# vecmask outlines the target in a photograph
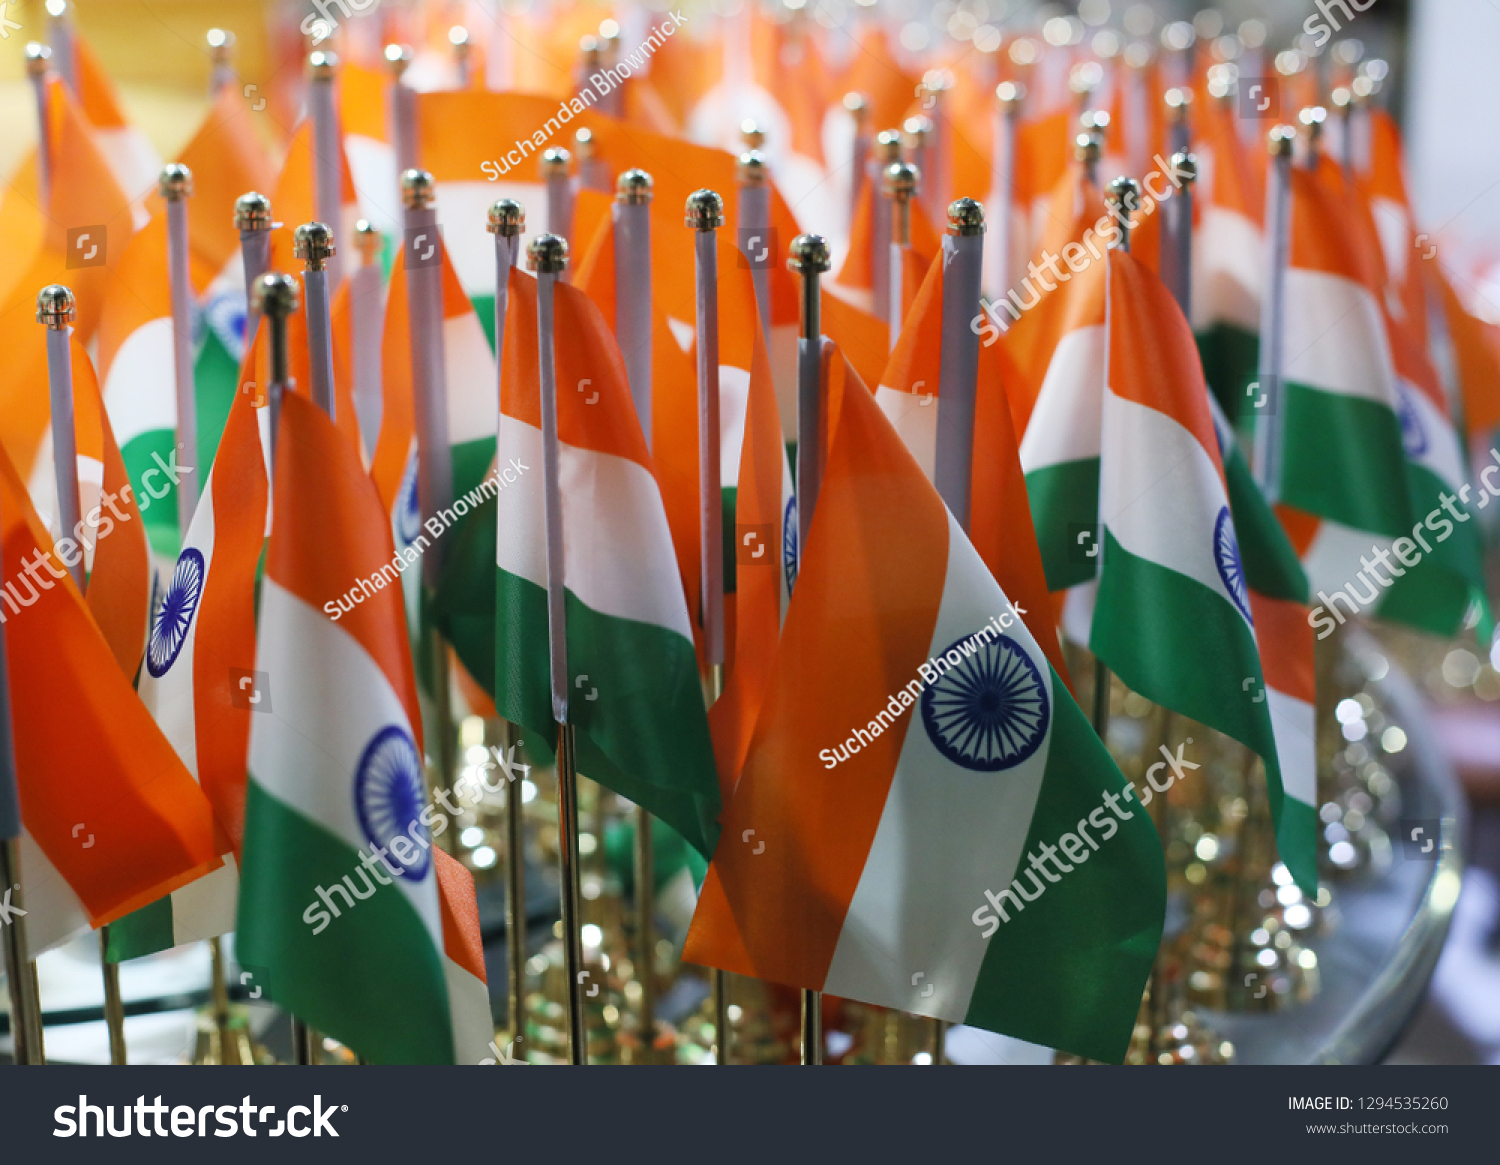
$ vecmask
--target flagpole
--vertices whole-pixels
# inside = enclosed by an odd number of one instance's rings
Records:
[[[843,107],[853,121],[850,176],[849,218],[852,225],[864,181],[867,177],[866,159],[870,148],[868,125],[870,114],[869,102],[864,94],[857,91],[852,91],[845,94],[842,100]]]
[[[53,53],[56,70],[63,81],[75,95],[79,93],[75,34],[69,16],[72,5],[66,0],[47,0],[45,7],[49,17],[49,40]]]
[[[932,120],[926,116],[918,115],[907,119],[903,124],[903,151],[905,160],[915,166],[921,175],[930,176],[934,152],[933,142],[934,129]],[[930,208],[931,199],[930,180],[927,187],[920,191],[918,196],[924,208],[929,210],[929,218],[936,218],[936,210]]]
[[[258,276],[252,290],[252,301],[257,311],[268,319],[270,356],[270,382],[267,389],[268,406],[270,410],[271,450],[270,460],[273,479],[276,459],[280,415],[284,394],[293,390],[294,382],[290,372],[287,318],[299,308],[299,285],[294,276],[278,272],[270,272]],[[293,1058],[296,1065],[317,1065],[320,1040],[317,1032],[295,1016],[291,1015]]]
[[[910,245],[911,202],[919,194],[921,175],[918,167],[908,162],[894,162],[885,170],[882,183],[882,194],[887,203],[891,232],[887,250],[887,275],[888,297],[884,304],[890,350],[894,350],[904,321],[904,252]]]
[[[12,728],[8,667],[4,627],[0,624],[0,904],[8,908],[4,925],[0,927],[0,937],[3,941],[4,967],[8,989],[15,1064],[44,1064],[43,1021],[37,989],[35,962],[30,957],[26,933],[25,900],[19,851],[22,828]]]
[[[75,530],[80,520],[80,510],[74,413],[70,325],[76,318],[76,304],[72,291],[60,285],[49,285],[38,294],[36,319],[45,326],[58,523],[60,530]],[[104,1013],[108,1029],[112,1065],[126,1064],[123,1007],[119,984],[118,965],[107,960],[108,926],[99,928],[100,955],[104,994]],[[69,569],[81,594],[86,589],[81,557]]]
[[[585,126],[578,129],[574,136],[574,150],[579,159],[579,185],[581,189],[605,193],[610,191],[609,167],[606,161],[598,156],[598,149],[593,129]]]
[[[472,87],[472,47],[468,30],[459,24],[449,29],[448,37],[452,50],[457,77],[457,90],[466,90]]]
[[[573,194],[569,173],[571,156],[565,148],[553,147],[543,151],[540,162],[540,173],[546,189],[547,209],[547,232],[567,240],[572,236]]]
[[[26,70],[33,88],[38,123],[37,154],[37,169],[39,204],[45,210],[50,200],[52,168],[52,148],[47,81],[51,49],[43,44],[32,42],[25,45]]]
[[[234,223],[240,239],[247,305],[246,326],[244,341],[247,350],[253,344],[260,315],[253,292],[256,281],[269,267],[271,232],[273,228],[271,203],[267,197],[252,190],[238,197],[234,209]]]
[[[927,175],[927,189],[924,205],[935,221],[941,214],[952,189],[952,132],[951,117],[947,107],[953,84],[951,76],[944,69],[931,69],[924,77],[918,89],[932,102],[930,121],[931,128],[924,171]]]
[[[180,539],[185,539],[198,499],[198,478],[192,475],[198,464],[196,401],[194,377],[191,310],[193,295],[189,272],[188,198],[193,194],[193,179],[189,168],[180,164],[168,164],[161,172],[158,191],[166,203],[167,255],[172,317],[177,423],[176,427],[177,461],[182,470],[176,484]]]
[[[417,166],[415,91],[403,83],[403,76],[413,57],[413,51],[409,46],[393,43],[386,45],[383,52],[389,78],[387,118],[398,176]]]
[[[447,408],[442,271],[443,243],[436,216],[434,182],[429,172],[413,169],[402,173],[407,303],[418,458],[418,498],[424,525],[452,503],[453,487]],[[424,619],[434,719],[426,735],[442,787],[450,788],[453,766],[449,693],[448,645],[442,635]],[[422,557],[422,583],[429,595],[437,591],[446,557],[446,543],[438,538]]]
[[[314,209],[318,220],[328,226],[335,240],[342,234],[343,175],[340,126],[334,88],[338,57],[332,51],[316,50],[308,56],[308,106],[313,125],[313,143]],[[341,276],[341,265],[331,250],[327,278],[330,292],[338,287]]]
[[[871,311],[878,318],[887,318],[891,301],[891,242],[893,235],[892,204],[885,195],[884,184],[885,176],[891,166],[902,163],[900,130],[888,129],[877,134],[874,141],[872,160],[868,163],[871,188]]]
[[[225,29],[211,28],[206,35],[206,40],[209,47],[211,66],[209,86],[210,98],[217,98],[223,91],[236,83],[237,78],[232,59],[232,50],[236,39],[233,33]]]
[[[294,256],[305,263],[303,277],[306,308],[306,327],[309,356],[310,394],[313,401],[332,419],[336,417],[331,344],[330,287],[329,266],[337,252],[334,233],[329,226],[321,222],[309,222],[298,226],[294,232]]]
[[[806,555],[807,537],[820,488],[826,439],[824,431],[824,389],[822,381],[820,278],[831,266],[827,242],[819,235],[800,235],[791,242],[789,268],[801,277],[801,333],[799,342],[798,385],[797,511],[798,519],[797,551],[799,557]],[[823,1057],[821,991],[803,989],[801,995],[801,1062],[805,1065],[821,1064]]]
[[[557,755],[561,905],[570,1063],[577,1065],[587,1064],[587,1039],[582,987],[583,961],[580,932],[577,780],[573,725],[569,722],[562,499],[561,495],[554,336],[554,291],[567,265],[568,249],[565,239],[551,233],[537,236],[528,246],[528,266],[537,276],[540,396],[543,448],[543,477],[546,538],[549,650],[553,716],[558,726]]]
[[[1174,153],[1185,153],[1189,151],[1191,142],[1188,114],[1193,98],[1192,89],[1187,87],[1174,87],[1167,90],[1164,96],[1169,128],[1169,143]]]
[[[1254,437],[1254,475],[1268,501],[1274,504],[1279,498],[1281,449],[1281,380],[1285,334],[1285,285],[1290,256],[1291,180],[1292,157],[1296,130],[1285,124],[1271,129],[1268,142],[1271,158],[1266,207],[1267,283],[1262,305],[1258,400],[1270,406],[1258,417]]]
[[[353,402],[364,447],[372,451],[377,443],[383,408],[381,352],[383,335],[384,305],[380,259],[383,237],[378,228],[365,218],[356,222],[354,240],[361,264],[349,274],[352,343],[351,362]]]
[[[750,269],[761,330],[769,354],[772,326],[769,274],[770,264],[774,261],[775,241],[770,235],[770,190],[766,160],[757,150],[747,150],[739,155],[736,164],[736,175],[739,197],[737,217],[738,240]]]
[[[999,83],[995,91],[997,107],[993,120],[993,139],[991,181],[992,205],[986,214],[991,226],[987,236],[990,259],[991,285],[997,296],[1003,296],[1010,284],[1010,278],[1014,206],[1015,168],[1018,136],[1017,127],[1021,106],[1025,93],[1024,86],[1012,81]]]
[[[612,211],[615,248],[615,307],[617,340],[623,356],[629,387],[648,450],[653,444],[653,382],[652,375],[653,341],[652,333],[653,297],[650,208],[653,195],[653,179],[645,170],[629,169],[620,175]]]
[[[524,800],[522,783],[507,773],[506,790],[506,909],[508,976],[508,1016],[511,1028],[511,1058],[524,1061],[526,936]],[[494,314],[497,385],[497,437],[503,424],[502,391],[504,334],[508,302],[509,272],[520,260],[520,239],[525,228],[525,209],[519,201],[500,198],[489,207],[487,230],[495,236],[496,288]],[[508,720],[503,725],[502,746],[512,762],[518,734]]]
[[[1180,150],[1172,155],[1171,163],[1181,185],[1164,206],[1164,235],[1161,256],[1162,275],[1184,316],[1192,321],[1192,270],[1193,188],[1198,175],[1196,155]]]

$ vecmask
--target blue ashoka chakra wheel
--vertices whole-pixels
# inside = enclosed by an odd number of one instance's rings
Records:
[[[794,585],[798,568],[798,518],[796,497],[792,496],[787,502],[784,513],[782,539],[782,553],[787,592],[790,593]]]
[[[411,826],[418,821],[426,803],[423,767],[411,734],[400,725],[389,725],[376,733],[363,751],[355,777],[354,791],[355,805],[362,830],[370,843],[390,850],[390,843],[399,835],[405,836],[419,855],[406,867],[393,853],[387,859],[400,876],[419,881],[424,878],[431,863],[429,849],[414,840],[414,836],[428,840],[427,828],[419,824],[414,831]]]
[[[205,578],[205,561],[198,549],[188,548],[183,550],[177,561],[170,584],[161,600],[151,632],[146,660],[149,673],[156,678],[162,677],[175,662],[185,642],[202,595]]]
[[[403,547],[408,547],[416,542],[422,527],[418,487],[417,462],[415,456],[411,460],[399,490],[395,518],[396,532]]]
[[[210,298],[203,312],[204,320],[234,360],[239,361],[243,359],[246,343],[244,335],[247,321],[247,308],[245,294],[241,291],[221,291]]]
[[[1412,391],[1399,383],[1397,389],[1397,410],[1403,448],[1408,458],[1416,458],[1427,452],[1428,440],[1416,405],[1412,398]]]
[[[964,643],[975,649],[925,689],[920,700],[923,724],[935,748],[951,762],[974,771],[994,772],[1012,768],[1035,754],[1045,736],[1050,719],[1049,683],[1027,652],[1015,640],[1003,635],[986,644],[971,636],[958,640],[939,655],[958,650],[962,655]]]
[[[1214,537],[1215,564],[1222,582],[1236,606],[1247,620],[1252,620],[1241,557],[1234,531],[1229,508],[1225,506],[1221,508],[1215,524]]]

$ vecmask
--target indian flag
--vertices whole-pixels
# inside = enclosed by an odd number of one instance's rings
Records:
[[[1232,109],[1211,102],[1207,108],[1198,111],[1197,125],[1201,136],[1195,148],[1200,173],[1195,192],[1191,317],[1207,381],[1232,424],[1242,415],[1254,415],[1246,403],[1252,384],[1258,381],[1259,335],[1266,261],[1263,228],[1266,171],[1264,150],[1251,150],[1241,141]]]
[[[438,815],[427,802],[415,684],[384,508],[348,442],[307,398],[294,392],[284,398],[275,469],[273,523],[260,599],[256,670],[266,674],[269,710],[252,718],[236,953],[242,966],[260,969],[274,999],[303,1020],[377,1063],[453,1063],[455,1056],[440,904],[429,830]],[[363,580],[369,588],[352,612],[342,613],[335,600]]]
[[[1059,675],[1068,675],[1058,639],[1053,599],[1049,596],[1011,414],[996,348],[980,346],[976,375],[968,537],[1007,595],[1015,598],[1031,631]],[[944,353],[943,336],[944,262],[933,262],[926,272],[875,396],[877,401],[930,481],[934,480],[938,438],[939,387]]]
[[[110,926],[109,958],[120,961],[234,930],[238,890],[236,859],[243,828],[247,752],[253,713],[269,698],[255,672],[255,595],[266,522],[267,482],[255,408],[246,394],[236,396],[215,469],[209,474],[176,564],[162,586],[138,688],[141,698],[181,760],[212,802],[226,860],[222,868]]]
[[[494,1024],[490,1007],[474,879],[463,864],[435,846],[430,852],[434,862],[442,919],[443,945],[442,964],[448,993],[455,1062],[462,1065],[483,1063],[494,1037]]]
[[[1264,760],[1273,814],[1280,828],[1288,815],[1304,815],[1300,837],[1315,829],[1314,804],[1287,796],[1278,765],[1275,733],[1262,692],[1264,680],[1230,496],[1192,332],[1165,285],[1129,254],[1118,250],[1109,256],[1108,318],[1109,355],[1100,469],[1101,567],[1089,646],[1128,686],[1154,702],[1225,733],[1258,753]],[[1281,856],[1305,893],[1316,893],[1316,867],[1311,849],[1283,851]]]
[[[1401,406],[1390,347],[1379,303],[1378,256],[1364,253],[1353,219],[1355,207],[1342,189],[1335,163],[1325,158],[1323,174],[1295,167],[1291,174],[1292,240],[1285,287],[1283,392],[1274,421],[1282,433],[1276,501],[1334,523],[1323,550],[1334,559],[1333,574],[1343,571],[1351,557],[1338,547],[1350,539],[1368,553],[1372,534],[1394,539],[1411,529],[1410,506],[1404,481]],[[1309,562],[1315,589],[1323,573]]]
[[[688,613],[659,490],[631,402],[621,357],[599,313],[578,289],[559,283],[555,299],[557,400],[570,722],[576,725],[580,771],[665,820],[705,856],[714,850],[720,797]],[[501,386],[501,420],[496,462],[518,467],[518,479],[500,500],[497,542],[497,706],[502,716],[550,740],[555,736],[550,673],[536,287],[534,279],[515,269],[510,276]]]
[[[1163,924],[1165,881],[1160,849],[1150,822],[1036,641],[873,399],[853,383],[829,407],[837,422],[817,508],[769,688],[686,943],[684,958],[771,981],[973,1025],[1102,1060],[1123,1059]]]
[[[26,908],[30,948],[37,954],[65,941],[83,928],[107,924],[220,866],[212,807],[147,711],[71,578],[56,579],[35,564],[50,563],[59,570],[76,559],[79,547],[50,539],[7,455],[0,455],[0,513],[4,584],[0,598],[10,679],[11,719],[22,822],[20,903]],[[129,511],[100,505],[84,514],[85,540],[106,546],[133,518]]]
[[[79,35],[75,27],[72,32],[79,103],[94,129],[94,137],[122,189],[135,199],[154,188],[162,166],[161,158],[146,132],[128,122],[112,82],[87,41]]]
[[[1093,580],[1097,573],[1100,424],[1105,373],[1105,263],[1096,260],[1050,295],[1057,301],[1059,333],[1044,362],[1033,408],[1016,410],[1022,434],[1019,454],[1048,585],[1055,593]],[[1021,326],[1044,328],[1049,321],[1041,314]]]

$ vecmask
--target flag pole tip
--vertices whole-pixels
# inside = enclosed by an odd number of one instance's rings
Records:
[[[1024,99],[1026,93],[1025,86],[1019,82],[1007,80],[999,84],[995,89],[996,98],[1004,111],[1008,113],[1015,111]]]
[[[308,271],[325,271],[327,260],[337,254],[334,232],[328,225],[314,220],[298,226],[294,231],[293,242],[294,257],[304,260]]]
[[[316,81],[331,82],[335,74],[339,61],[338,57],[333,51],[319,49],[310,52],[307,61],[307,73],[310,78]]]
[[[947,228],[949,234],[966,237],[982,235],[985,231],[983,206],[975,199],[964,197],[953,201],[947,208],[948,223]]]
[[[29,76],[33,77],[44,75],[48,69],[52,51],[49,46],[38,42],[29,42],[25,47],[26,70]]]
[[[525,220],[525,207],[515,199],[506,198],[497,200],[489,206],[487,232],[509,238],[516,237],[524,232]]]
[[[759,187],[764,185],[767,179],[767,168],[764,156],[757,150],[747,150],[739,155],[736,162],[736,177],[739,185],[745,187]]]
[[[399,80],[413,59],[413,50],[409,45],[394,43],[389,43],[384,47],[383,54],[388,70],[394,79]]]
[[[617,201],[631,205],[644,205],[651,202],[653,195],[653,179],[649,173],[639,168],[632,168],[621,173],[617,180],[616,195]]]
[[[234,208],[234,218],[236,229],[242,232],[251,231],[267,231],[272,229],[272,212],[271,203],[268,197],[254,190],[237,197]]]
[[[764,145],[766,135],[764,129],[760,127],[754,119],[747,118],[740,122],[740,131],[743,144],[750,150],[756,150]]]
[[[876,135],[873,147],[877,161],[884,167],[901,160],[901,133],[899,129],[887,129]]]
[[[723,226],[725,222],[723,200],[720,195],[710,189],[700,189],[690,194],[686,202],[685,225],[700,232],[711,231]]]
[[[415,168],[404,171],[401,176],[402,202],[407,209],[419,210],[431,205],[435,198],[435,184],[432,175],[427,171]]]
[[[269,272],[256,277],[252,292],[252,306],[259,312],[274,319],[284,319],[298,309],[300,300],[297,280],[293,276],[279,272]]]
[[[50,330],[61,331],[76,319],[76,300],[72,291],[63,285],[52,284],[45,287],[38,293],[36,311],[36,321],[45,325]]]
[[[908,162],[897,161],[886,167],[882,175],[882,191],[888,197],[903,201],[907,200],[915,195],[919,187],[921,175],[919,168]]]
[[[190,168],[180,163],[171,163],[164,166],[159,176],[158,193],[169,202],[182,201],[193,194],[193,178]]]
[[[791,243],[788,267],[794,272],[804,275],[817,275],[827,272],[831,266],[830,252],[827,242],[821,235],[805,234],[796,237]]]
[[[571,154],[563,147],[550,147],[543,152],[540,159],[540,172],[544,181],[559,177],[566,177],[571,160]]]
[[[1290,156],[1293,152],[1296,135],[1295,127],[1288,125],[1279,125],[1270,129],[1268,137],[1268,146],[1270,154],[1274,157],[1283,157]]]
[[[1178,180],[1185,184],[1195,183],[1199,175],[1196,155],[1190,152],[1178,151],[1172,155],[1171,162]]]
[[[568,256],[568,246],[566,240],[555,234],[543,234],[534,238],[528,246],[528,268],[539,274],[560,274],[566,269]]]

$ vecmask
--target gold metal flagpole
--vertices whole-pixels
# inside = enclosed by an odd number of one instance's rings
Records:
[[[76,302],[70,289],[56,284],[43,288],[37,299],[36,321],[45,325],[58,519],[61,530],[73,530],[80,522],[80,509],[74,413],[70,325],[76,318]],[[118,966],[108,960],[108,926],[99,929],[100,954],[104,993],[104,1015],[107,1023],[112,1064],[126,1064],[123,1003],[120,992]],[[69,568],[81,594],[86,590],[81,557]]]
[[[807,536],[821,483],[826,437],[824,430],[824,393],[822,381],[820,276],[832,267],[827,241],[817,235],[800,235],[791,242],[788,267],[802,278],[798,367],[798,432],[796,498],[798,522],[797,551],[799,558],[806,554]],[[804,989],[801,994],[801,1062],[805,1065],[822,1064],[823,1051],[821,991]]]
[[[580,929],[577,777],[573,727],[569,720],[568,699],[569,692],[564,595],[564,554],[554,335],[554,287],[567,268],[568,246],[562,237],[548,233],[533,239],[528,248],[528,265],[537,275],[540,400],[543,446],[543,477],[546,541],[550,678],[553,714],[558,727],[557,752],[561,902],[570,1062],[576,1065],[587,1064],[587,1038],[582,980],[584,976]]]
[[[268,320],[270,352],[270,383],[267,390],[271,437],[271,462],[274,474],[280,415],[284,394],[292,388],[293,382],[290,374],[287,318],[300,307],[299,284],[294,276],[278,272],[268,272],[257,277],[252,290],[252,306]],[[299,1065],[319,1064],[318,1048],[321,1042],[317,1032],[295,1016],[291,1016],[293,1055],[294,1062]]]

